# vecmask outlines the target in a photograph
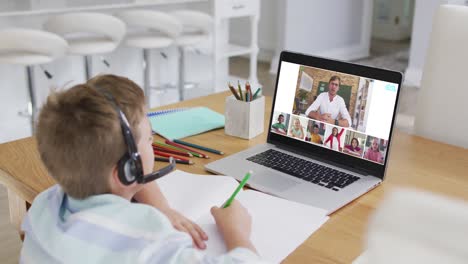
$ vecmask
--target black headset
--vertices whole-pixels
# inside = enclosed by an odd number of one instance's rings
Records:
[[[124,140],[127,147],[127,151],[118,162],[118,176],[120,181],[125,185],[129,185],[135,182],[142,184],[150,182],[166,175],[175,168],[175,161],[171,156],[169,165],[159,170],[155,171],[150,174],[144,175],[143,167],[140,154],[139,153],[133,136],[131,131],[129,122],[124,113],[118,106],[112,94],[99,89],[94,89],[105,96],[105,97],[112,105],[117,112]]]

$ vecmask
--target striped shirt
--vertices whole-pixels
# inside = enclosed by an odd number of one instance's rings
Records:
[[[96,195],[83,200],[74,199],[64,193],[61,187],[55,185],[37,196],[22,223],[22,228],[25,233],[25,237],[20,259],[20,263],[175,263],[260,263],[260,258],[250,250],[243,248],[237,248],[223,255],[212,256],[194,248],[191,237],[186,233],[175,230],[167,217],[155,208],[144,204],[136,204],[116,195],[108,194]]]

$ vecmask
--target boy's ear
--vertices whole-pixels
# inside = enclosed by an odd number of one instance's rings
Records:
[[[112,167],[111,175],[109,181],[110,186],[112,193],[116,194],[121,193],[123,188],[125,188],[125,186],[120,180],[118,174],[118,170],[117,165],[114,165],[113,169]]]

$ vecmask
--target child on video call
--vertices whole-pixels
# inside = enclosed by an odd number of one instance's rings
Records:
[[[342,150],[341,141],[341,137],[344,131],[344,129],[343,127],[339,133],[338,134],[338,129],[337,127],[333,127],[332,132],[327,138],[325,142],[323,143],[329,148],[337,151],[341,151]]]
[[[284,119],[285,119],[283,114],[280,114],[277,120],[278,122],[272,125],[272,129],[276,132],[281,134],[286,135],[287,131],[287,128],[285,124],[284,123]]]
[[[380,148],[379,141],[377,138],[373,138],[371,142],[371,146],[368,148],[364,154],[364,158],[375,162],[382,163],[383,163],[383,156],[379,148]]]
[[[299,119],[294,117],[293,124],[291,127],[290,132],[292,137],[302,139],[304,138],[304,131]]]
[[[146,176],[153,171],[154,157],[152,146],[153,140],[149,121],[146,116],[145,98],[141,88],[129,79],[112,75],[102,75],[65,91],[51,92],[39,115],[36,135],[40,156],[49,173],[58,183],[37,196],[24,219],[22,226],[25,235],[20,263],[253,263],[261,261],[249,238],[251,231],[251,217],[243,206],[235,200],[228,208],[213,207],[211,211],[219,231],[224,238],[228,253],[217,256],[209,256],[202,250],[206,248],[205,241],[209,239],[203,230],[195,223],[170,207],[156,182],[143,183],[135,180],[137,174]],[[137,149],[139,156],[129,154],[132,147]],[[139,162],[127,162],[131,158]]]
[[[319,133],[319,126],[316,124],[309,123],[307,131],[306,139],[305,140],[310,142],[318,144],[322,144],[322,137]]]
[[[362,154],[362,150],[359,146],[359,142],[357,138],[353,137],[351,141],[351,144],[347,145],[345,145],[343,152],[348,154],[360,157]]]

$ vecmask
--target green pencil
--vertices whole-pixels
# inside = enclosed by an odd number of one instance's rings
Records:
[[[240,83],[240,81],[238,81],[238,87],[240,100],[243,101],[244,100],[243,97],[242,91]]]
[[[261,90],[261,88],[258,88],[254,94],[253,96],[253,100],[257,98],[257,96]]]
[[[187,142],[180,140],[174,139],[173,142],[190,147],[213,153],[220,155],[224,155],[224,152],[220,151],[210,148],[202,146]]]
[[[235,198],[236,196],[239,192],[245,185],[253,172],[251,171],[249,171],[244,177],[242,181],[241,181],[239,185],[233,193],[229,198],[222,206],[222,208],[226,208],[229,207]]]

